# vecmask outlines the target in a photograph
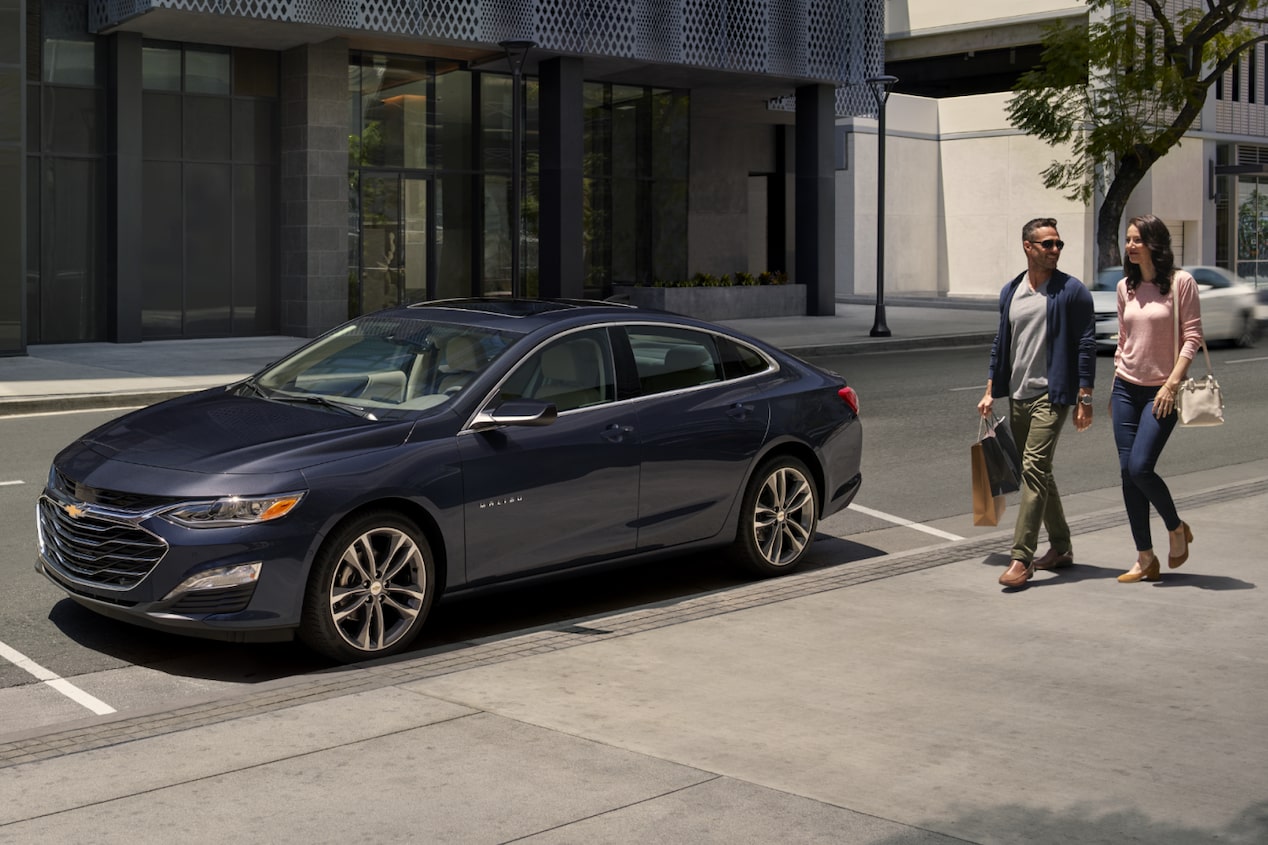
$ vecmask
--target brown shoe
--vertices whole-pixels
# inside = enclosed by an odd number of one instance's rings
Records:
[[[1174,532],[1169,532],[1183,537],[1185,541],[1185,545],[1183,551],[1180,555],[1169,555],[1168,568],[1177,568],[1187,561],[1189,554],[1189,544],[1193,542],[1193,536],[1190,527],[1182,521],[1180,525]]]
[[[1028,564],[1020,560],[1015,559],[1011,561],[1009,569],[999,577],[999,583],[1005,587],[1014,588],[1024,587],[1033,575],[1035,565],[1033,561]]]
[[[1073,563],[1072,551],[1061,553],[1056,552],[1055,549],[1050,548],[1046,553],[1034,561],[1034,568],[1038,570],[1054,570],[1071,566]]]
[[[1146,567],[1141,567],[1138,562],[1132,569],[1118,576],[1117,580],[1122,583],[1134,583],[1142,580],[1153,582],[1161,580],[1159,559],[1154,555]]]

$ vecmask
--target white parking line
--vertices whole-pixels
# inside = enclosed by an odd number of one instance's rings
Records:
[[[117,711],[113,708],[36,663],[21,653],[0,642],[0,656],[62,694],[98,715],[108,715]]]
[[[902,518],[851,503],[848,508],[863,514],[902,526],[907,527],[945,539],[955,541],[964,539],[963,537]]]
[[[1257,362],[1268,361],[1268,357],[1258,357],[1256,358],[1231,360],[1224,362],[1228,364],[1233,364]]]
[[[12,481],[0,481],[0,486],[10,486],[23,485],[25,482],[21,480],[14,480]]]

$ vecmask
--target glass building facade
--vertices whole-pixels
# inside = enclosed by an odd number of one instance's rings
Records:
[[[517,231],[522,294],[605,297],[618,285],[684,278],[699,268],[693,255],[692,197],[703,184],[729,204],[753,173],[738,171],[722,190],[711,174],[691,171],[694,66],[711,67],[713,92],[732,86],[753,104],[782,101],[762,118],[773,142],[779,124],[788,125],[787,97],[805,87],[829,90],[876,67],[880,53],[880,3],[867,4],[866,26],[854,26],[834,2],[808,0],[822,24],[807,32],[750,25],[743,49],[721,50],[712,39],[730,31],[734,12],[706,0],[674,0],[669,5],[623,0],[604,16],[578,21],[552,1],[537,8],[535,61],[514,77],[498,44],[514,16],[496,0],[468,0],[480,14],[398,19],[387,5],[368,0],[357,20],[330,19],[324,7],[288,7],[280,21],[253,7],[230,12],[198,0],[0,0],[0,355],[21,354],[27,345],[317,333],[348,317],[412,300],[511,293]],[[619,22],[667,15],[684,26],[627,27]],[[857,41],[848,72],[834,46]],[[203,43],[208,14],[216,17],[216,44]],[[308,42],[300,27],[325,26],[321,42]],[[830,134],[833,114],[817,114],[816,133]]]

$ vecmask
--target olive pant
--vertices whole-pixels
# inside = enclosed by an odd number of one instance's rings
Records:
[[[1010,427],[1021,454],[1021,499],[1015,527],[1011,558],[1028,563],[1033,559],[1038,543],[1040,523],[1046,528],[1050,544],[1059,554],[1072,551],[1071,536],[1053,474],[1053,465],[1058,438],[1069,412],[1069,405],[1052,406],[1045,394],[1030,400],[1010,400]]]

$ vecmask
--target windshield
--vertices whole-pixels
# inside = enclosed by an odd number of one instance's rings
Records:
[[[267,368],[254,382],[269,398],[329,401],[368,412],[368,416],[383,418],[388,411],[419,411],[442,405],[458,395],[503,352],[518,336],[483,328],[387,316],[369,316],[352,322],[311,345]]]
[[[1124,271],[1122,266],[1117,266],[1100,270],[1097,274],[1095,283],[1091,290],[1100,290],[1115,291],[1117,287],[1117,283],[1125,276]]]

